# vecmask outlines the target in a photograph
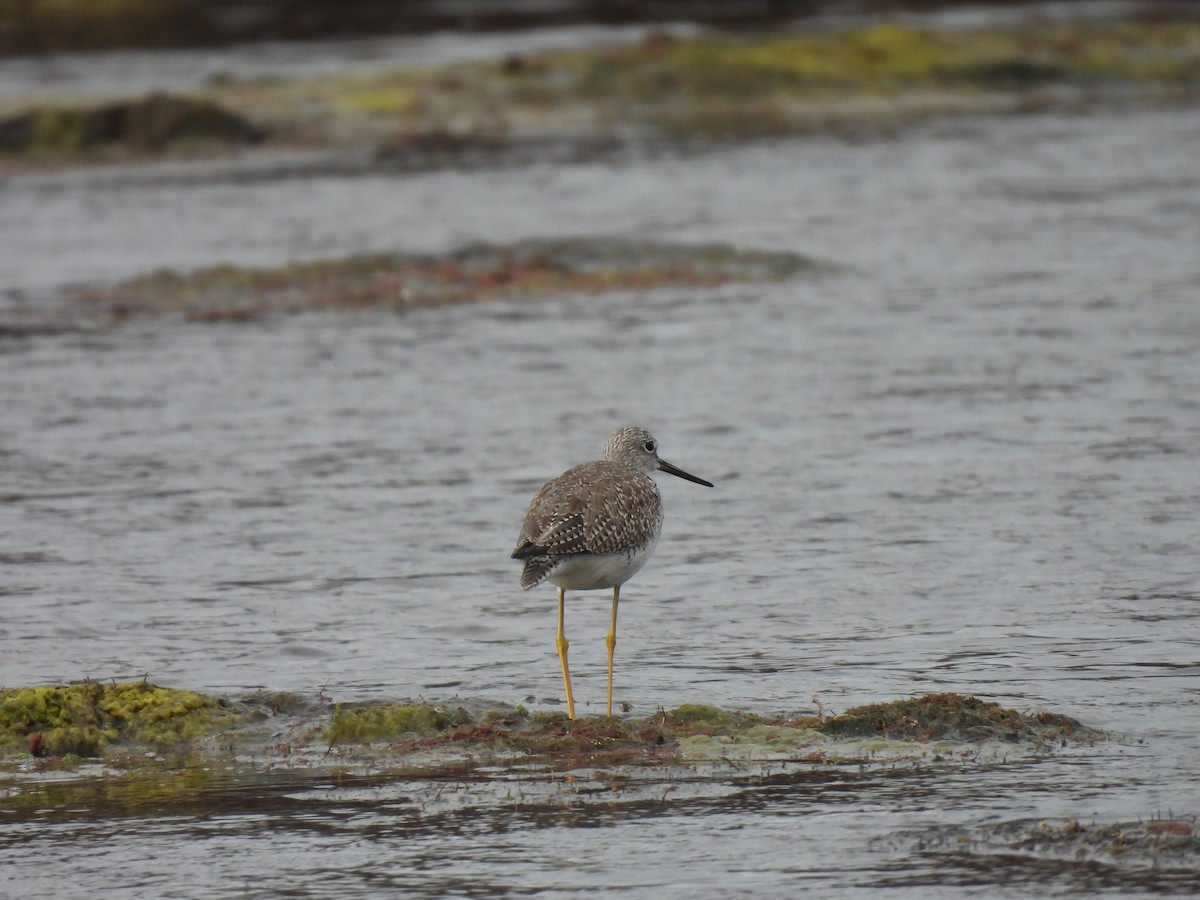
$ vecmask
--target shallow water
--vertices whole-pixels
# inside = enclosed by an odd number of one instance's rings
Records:
[[[63,895],[62,870],[72,870],[78,893],[199,896],[565,893],[862,895],[940,890],[969,897],[1196,891],[1196,872],[922,850],[922,833],[1058,815],[1105,821],[1196,812],[1200,804],[1200,581],[1195,550],[1200,493],[1200,110],[1160,110],[937,122],[882,140],[793,139],[677,157],[506,170],[228,181],[188,177],[186,165],[116,178],[72,174],[11,178],[0,192],[0,270],[10,314],[73,282],[115,279],[160,266],[266,262],[354,252],[447,250],[467,241],[596,234],[732,243],[804,253],[838,268],[793,282],[382,313],[306,315],[253,324],[130,323],[114,329],[2,340],[0,684],[143,675],[168,685],[237,694],[262,687],[338,697],[468,698],[551,707],[560,704],[551,589],[520,593],[509,554],[528,497],[547,476],[597,454],[609,430],[628,421],[651,426],[669,460],[718,484],[711,490],[664,478],[667,524],[655,558],[622,593],[615,695],[639,714],[692,701],[762,712],[826,710],[942,689],[970,692],[1025,709],[1046,707],[1129,737],[1085,752],[1006,766],[888,773],[788,773],[771,782],[719,771],[687,791],[588,798],[560,779],[527,802],[448,780],[467,801],[439,812],[404,799],[425,786],[379,777],[340,794],[333,776],[232,786],[202,809],[114,816],[94,805],[0,825],[0,874],[25,891]],[[577,700],[585,713],[602,712],[607,599],[600,593],[576,596],[567,613]]]

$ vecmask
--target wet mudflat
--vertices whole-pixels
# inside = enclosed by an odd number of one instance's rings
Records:
[[[714,492],[663,484],[668,520],[655,559],[623,592],[615,695],[635,716],[697,702],[770,716],[818,712],[947,689],[1071,715],[1112,739],[1039,755],[842,767],[796,760],[629,767],[545,764],[411,772],[313,760],[309,768],[214,756],[199,773],[164,756],[160,780],[48,772],[6,787],[0,823],[0,884],[22,893],[210,896],[565,893],[907,895],[932,888],[964,896],[1196,893],[1200,883],[1190,838],[1156,822],[1193,823],[1200,801],[1196,522],[1200,501],[1200,183],[1195,164],[1200,112],[1171,107],[936,121],[861,142],[809,136],[677,154],[478,171],[228,178],[214,165],[18,176],[0,191],[5,320],[23,324],[2,339],[0,683],[17,686],[83,678],[137,678],[236,698],[264,689],[343,701],[403,698],[561,710],[550,593],[521,594],[509,552],[527,498],[546,477],[595,454],[613,426],[638,421],[656,430],[667,458],[717,483]],[[106,285],[166,266],[257,265],[362,253],[450,253],[467,243],[598,237],[722,244],[793,253],[828,264],[776,281],[502,299],[464,306],[327,311],[219,322],[147,317],[105,327],[27,329],[68,285]],[[580,712],[602,712],[607,604],[600,594],[574,597],[567,619]]]

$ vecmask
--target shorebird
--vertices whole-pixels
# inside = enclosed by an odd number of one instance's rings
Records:
[[[652,554],[661,532],[663,513],[660,494],[650,472],[662,471],[710,488],[713,484],[684,471],[658,457],[656,440],[647,430],[629,425],[614,432],[605,446],[603,458],[574,466],[544,485],[532,499],[512,558],[525,561],[519,584],[526,591],[548,580],[558,588],[558,621],[556,644],[562,670],[569,719],[576,718],[567,655],[569,644],[564,631],[565,590],[613,589],[610,629],[606,638],[608,654],[607,716],[612,716],[613,657],[616,639],[616,621],[620,587],[640,570]]]

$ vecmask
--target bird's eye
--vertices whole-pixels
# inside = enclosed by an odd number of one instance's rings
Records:
[[[644,444],[644,449],[648,452],[652,453],[655,452],[656,448],[655,442],[653,440],[649,440]]]

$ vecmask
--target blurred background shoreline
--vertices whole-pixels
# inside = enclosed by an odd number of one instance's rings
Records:
[[[359,21],[354,4],[203,4],[146,0],[144,4],[43,4],[30,0],[0,12],[0,175],[83,165],[222,158],[227,162],[272,156],[267,168],[287,167],[286,153],[343,151],[317,167],[426,169],[517,162],[596,158],[635,146],[741,141],[803,133],[880,134],[940,115],[1078,110],[1123,103],[1193,102],[1200,84],[1200,8],[1192,4],[1117,2],[963,5],[924,3],[625,4],[615,3],[386,4],[392,15]],[[242,25],[218,41],[212,28],[142,29],[151,5],[162,17],[224,13]],[[265,25],[271,16],[288,18],[288,28]],[[322,30],[323,40],[293,40]]]
[[[1135,9],[1145,17],[1200,15],[1193,4],[1178,2],[1078,2],[1038,3],[1033,0],[995,0],[989,3],[967,3],[944,0],[861,0],[847,3],[834,0],[754,0],[736,3],[669,0],[636,3],[629,0],[412,0],[397,3],[386,0],[255,0],[113,0],[101,4],[86,0],[8,0],[0,14],[0,56],[138,48],[214,47],[253,42],[373,37],[385,34],[427,34],[440,31],[519,31],[539,28],[587,25],[626,25],[686,22],[727,29],[778,27],[797,20],[839,20],[882,15],[927,15],[952,10],[956,16],[979,19],[1024,12],[1039,6],[1044,16],[1065,17],[1127,14]]]

